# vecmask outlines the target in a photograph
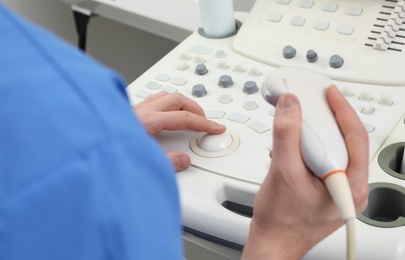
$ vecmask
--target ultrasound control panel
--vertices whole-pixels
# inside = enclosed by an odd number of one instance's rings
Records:
[[[258,0],[250,13],[236,13],[238,32],[232,36],[214,39],[207,37],[200,30],[195,32],[161,60],[128,86],[127,91],[132,103],[137,104],[152,94],[164,91],[171,93],[178,92],[196,101],[204,110],[207,117],[227,126],[227,131],[219,136],[189,130],[175,131],[165,131],[156,136],[165,151],[181,151],[190,155],[193,167],[177,175],[181,199],[183,224],[187,231],[240,251],[246,241],[254,197],[268,171],[271,160],[268,153],[272,148],[272,128],[275,109],[261,97],[260,88],[269,73],[280,67],[287,66],[305,67],[323,73],[331,78],[356,111],[369,135],[370,145],[369,155],[370,161],[370,206],[356,221],[358,259],[405,259],[405,241],[405,175],[401,167],[405,144],[405,100],[405,75],[401,65],[405,60],[401,44],[390,42],[387,48],[381,48],[378,43],[386,24],[390,22],[376,20],[386,2],[373,0],[364,1]],[[345,259],[345,230],[339,229],[312,249],[304,259]],[[403,22],[394,38],[400,42],[405,26]],[[387,2],[393,11],[402,5],[403,1]],[[374,36],[375,40],[369,39],[375,30],[374,23],[380,23],[382,27]],[[311,14],[316,9],[317,16]]]

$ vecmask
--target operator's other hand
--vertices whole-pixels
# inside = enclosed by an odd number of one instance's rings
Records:
[[[255,198],[254,207],[249,236],[243,255],[244,259],[299,259],[310,249],[327,236],[344,224],[336,207],[323,182],[309,171],[305,165],[300,153],[301,113],[300,105],[297,98],[291,94],[285,94],[279,98],[274,121],[272,161],[269,172]],[[352,192],[357,213],[361,213],[367,207],[368,187],[368,135],[363,125],[355,112],[335,86],[330,86],[327,91],[327,98],[343,135],[348,150],[349,164],[346,170]]]
[[[220,134],[226,131],[226,127],[213,121],[206,119],[204,111],[196,102],[177,92],[170,94],[167,92],[163,91],[150,96],[143,101],[133,107],[133,109],[142,123],[146,127],[148,134],[155,135],[165,130],[178,130],[187,129],[214,134]],[[191,164],[191,160],[188,155],[180,152],[169,152],[167,154],[175,167],[176,171],[181,171],[187,169]]]

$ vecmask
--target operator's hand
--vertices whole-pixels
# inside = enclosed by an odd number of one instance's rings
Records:
[[[143,123],[150,135],[155,135],[165,130],[176,130],[189,129],[202,132],[206,132],[212,134],[222,134],[226,129],[226,127],[213,121],[206,119],[203,109],[195,102],[179,93],[170,94],[164,91],[150,96],[143,101],[133,107],[133,109],[142,123]],[[180,152],[169,152],[167,154],[175,167],[176,171],[181,171],[187,169],[191,164],[191,160],[188,155]]]
[[[279,260],[288,259],[299,259],[310,249],[327,236],[344,224],[337,209],[324,184],[308,170],[304,163],[300,152],[301,112],[299,102],[293,94],[284,94],[278,101],[274,123],[272,161],[270,170],[255,199],[254,206],[254,214],[251,221],[249,237],[243,253],[243,259],[275,259]],[[328,100],[345,140],[349,156],[349,164],[346,170],[352,192],[357,213],[359,214],[366,209],[368,201],[368,135],[355,112],[335,86],[331,86],[327,91]]]

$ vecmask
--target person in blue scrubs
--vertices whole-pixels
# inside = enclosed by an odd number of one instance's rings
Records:
[[[152,136],[165,129],[172,130],[187,128],[216,134],[225,131],[225,127],[205,119],[203,110],[191,100],[179,94],[160,93],[152,96],[132,109],[126,95],[124,82],[113,72],[49,33],[12,13],[0,4],[0,255],[0,259],[36,259],[41,260],[86,259],[183,259],[182,234],[178,193],[174,172],[190,167],[190,159],[186,154],[172,153],[165,155]],[[243,255],[244,259],[287,259],[298,258],[323,238],[343,224],[324,187],[305,167],[299,154],[300,114],[299,103],[295,96],[288,94],[280,99],[275,120],[273,160],[271,169],[256,198],[250,233]],[[367,203],[367,135],[356,115],[336,88],[330,88],[328,95],[344,135],[357,145],[349,145],[350,163],[347,172],[350,179],[358,211],[364,210]],[[285,157],[298,163],[287,166],[283,163]],[[296,182],[284,181],[293,176]],[[287,207],[291,201],[296,207]],[[309,229],[313,236],[308,240]]]

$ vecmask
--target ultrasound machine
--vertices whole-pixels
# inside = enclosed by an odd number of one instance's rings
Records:
[[[283,67],[305,68],[328,77],[333,81],[356,111],[369,135],[369,207],[355,220],[357,259],[369,260],[396,259],[405,259],[405,33],[405,0],[257,0],[250,12],[233,12],[232,1],[217,0],[215,5],[200,5],[204,24],[141,76],[129,85],[127,89],[132,104],[137,104],[149,96],[160,91],[179,92],[192,99],[202,106],[208,118],[227,126],[227,132],[218,136],[187,130],[160,133],[157,137],[163,148],[168,151],[183,151],[191,156],[192,168],[177,174],[185,236],[194,236],[216,247],[230,249],[231,255],[222,259],[237,259],[247,238],[254,197],[268,171],[271,160],[268,155],[272,147],[272,125],[275,109],[264,100],[260,89],[269,74]],[[303,259],[345,259],[346,245],[346,232],[342,227],[315,246]],[[317,96],[311,90],[300,93],[308,98]]]

